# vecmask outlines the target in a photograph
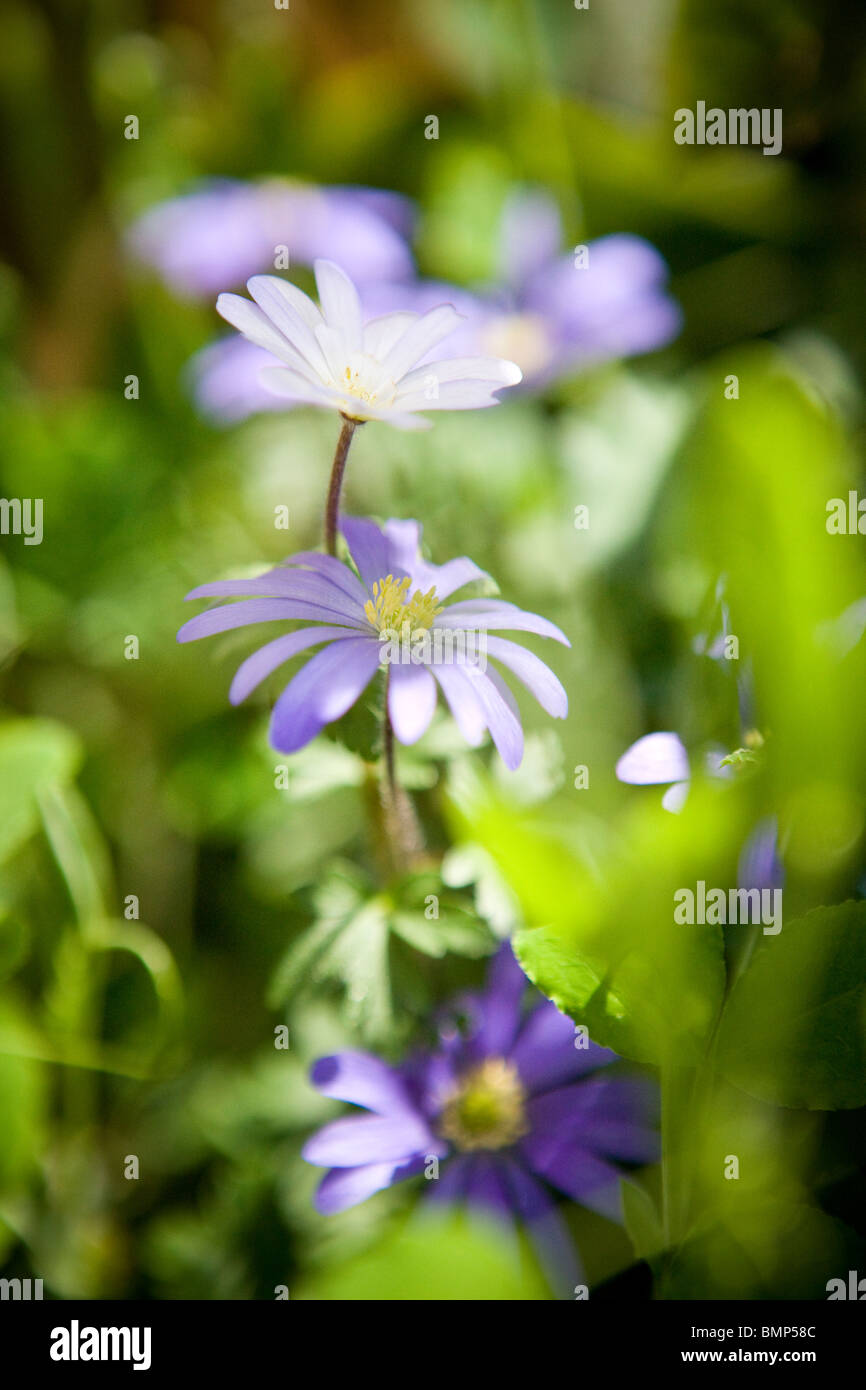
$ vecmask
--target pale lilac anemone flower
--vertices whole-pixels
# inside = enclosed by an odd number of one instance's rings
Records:
[[[344,518],[341,527],[357,572],[335,558],[310,551],[298,553],[259,578],[208,583],[193,590],[186,598],[241,598],[247,601],[214,607],[187,622],[177,635],[180,643],[263,622],[302,621],[306,625],[276,637],[242,663],[231,686],[230,700],[237,704],[283,663],[314,646],[323,646],[291,680],[273,706],[270,739],[277,751],[292,753],[308,744],[326,725],[345,714],[387,660],[388,711],[396,738],[406,745],[418,741],[432,721],[439,687],[467,743],[478,747],[488,730],[506,766],[515,769],[523,754],[523,731],[516,701],[499,671],[486,661],[488,656],[514,674],[551,716],[565,718],[569,702],[561,682],[537,656],[515,642],[495,635],[497,629],[528,632],[570,645],[561,630],[547,620],[496,598],[470,598],[443,606],[443,601],[472,581],[488,577],[466,556],[437,567],[420,555],[421,526],[415,521],[389,520],[382,529],[369,520]]]
[[[624,1165],[647,1164],[658,1157],[655,1087],[635,1077],[604,1074],[619,1058],[591,1041],[553,1004],[531,990],[507,943],[493,959],[483,991],[461,996],[439,1021],[439,1045],[393,1068],[371,1055],[351,1050],[318,1060],[312,1068],[312,1082],[325,1095],[370,1111],[335,1120],[313,1135],[302,1150],[306,1161],[329,1168],[314,1199],[322,1214],[337,1213],[410,1176],[439,1171],[426,1186],[429,1198],[470,1204],[508,1223],[525,1221],[559,1293],[571,1293],[570,1244],[554,1202],[555,1191],[615,1221],[621,1221],[619,1182]]]
[[[413,216],[410,200],[383,190],[347,187],[318,187],[276,178],[252,183],[229,180],[213,180],[148,209],[129,229],[126,240],[134,256],[155,269],[173,292],[184,297],[206,296],[245,282],[249,276],[275,268],[278,249],[287,247],[290,265],[311,267],[318,256],[338,261],[357,282],[412,276],[415,267],[406,240],[411,231]]]
[[[417,412],[432,410],[469,410],[500,404],[495,392],[521,381],[521,371],[515,364],[497,357],[476,356],[430,360],[431,351],[456,328],[462,317],[451,304],[441,304],[421,316],[404,310],[365,321],[358,291],[346,273],[332,261],[316,260],[315,272],[320,308],[296,286],[276,276],[253,276],[246,285],[255,303],[233,294],[219,295],[217,311],[250,342],[272,354],[283,365],[263,367],[258,376],[263,386],[284,399],[285,407],[306,405],[335,411],[354,421],[382,420],[402,429],[426,429],[431,423]]]

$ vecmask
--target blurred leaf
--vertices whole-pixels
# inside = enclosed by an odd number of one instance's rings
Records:
[[[368,1253],[342,1266],[314,1276],[292,1291],[292,1297],[301,1300],[495,1301],[504,1300],[539,1301],[549,1297],[544,1281],[524,1246],[519,1252],[500,1227],[463,1216],[453,1216],[440,1220],[428,1218],[411,1222]]]
[[[13,852],[37,829],[39,822],[39,794],[57,785],[70,781],[76,774],[82,758],[82,750],[75,734],[62,725],[44,719],[16,719],[0,724],[0,860]]]
[[[785,922],[779,936],[762,938],[746,971],[734,988],[726,1007],[719,1036],[718,1065],[728,1078],[752,1094],[780,1105],[818,1109],[854,1108],[866,1104],[866,902],[849,902],[833,907],[821,907],[792,922]]]
[[[660,1216],[654,1202],[644,1188],[631,1181],[621,1180],[620,1187],[625,1225],[636,1255],[639,1259],[650,1260],[665,1248],[666,1243]]]

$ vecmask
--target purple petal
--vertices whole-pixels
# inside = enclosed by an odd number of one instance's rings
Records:
[[[433,1140],[425,1124],[408,1110],[399,1114],[381,1115],[354,1115],[331,1122],[309,1138],[302,1150],[302,1157],[311,1164],[329,1167],[349,1167],[369,1163],[399,1162],[421,1153],[426,1153]]]
[[[467,599],[451,605],[435,620],[435,626],[486,629],[505,629],[527,631],[559,641],[566,646],[570,646],[570,642],[562,631],[552,623],[540,616],[520,610],[517,606],[500,600],[482,599]]]
[[[487,728],[487,722],[481,705],[472,687],[465,680],[461,679],[458,668],[446,665],[438,665],[433,668],[433,675],[438,682],[461,734],[470,747],[478,747],[483,741]]]
[[[333,1215],[357,1205],[377,1192],[390,1186],[397,1170],[393,1163],[381,1163],[332,1170],[325,1175],[315,1195],[314,1205],[322,1215]]]
[[[557,256],[562,242],[562,227],[558,208],[554,200],[544,193],[522,191],[510,196],[504,208],[501,227],[500,267],[502,276],[510,285],[519,286]]]
[[[513,1204],[510,1191],[506,1184],[500,1161],[483,1152],[475,1156],[465,1176],[464,1187],[464,1195],[467,1202],[492,1214],[501,1220],[511,1223],[513,1212]]]
[[[502,692],[502,683],[492,670],[482,674],[479,667],[472,665],[455,665],[448,667],[436,667],[435,673],[442,683],[444,670],[448,672],[446,679],[450,687],[448,694],[454,696],[461,688],[466,699],[473,697],[480,708],[495,745],[507,767],[512,770],[519,766],[523,752],[523,733],[519,718],[514,713],[507,695]],[[469,706],[464,702],[461,713],[465,716]]]
[[[489,576],[467,557],[460,557],[440,566],[425,561],[420,554],[421,528],[417,521],[390,519],[383,528],[388,544],[388,572],[402,572],[411,576],[414,585],[426,593],[431,586],[435,586],[438,598],[443,599],[467,583]]]
[[[436,684],[430,672],[422,665],[415,666],[394,663],[389,668],[388,709],[394,732],[399,741],[406,745],[414,744],[427,730],[434,714],[436,705]]]
[[[501,1161],[511,1192],[513,1205],[526,1225],[526,1229],[553,1292],[558,1299],[571,1299],[578,1284],[586,1282],[581,1261],[572,1241],[567,1225],[547,1192],[520,1163],[505,1155]]]
[[[665,810],[675,814],[681,810],[686,801],[690,785],[689,781],[683,781],[672,784],[665,792],[662,798],[662,805]]]
[[[688,780],[690,773],[687,753],[679,737],[673,732],[657,732],[645,736],[636,741],[621,757],[616,765],[616,775],[619,780],[630,784],[643,785]]]
[[[347,639],[333,644],[316,654],[291,681],[275,703],[270,726],[270,740],[276,751],[291,753],[306,745],[328,723],[340,718],[354,702],[379,668],[379,643],[373,636]]]
[[[615,1167],[575,1144],[564,1143],[559,1137],[547,1135],[531,1135],[520,1141],[519,1148],[521,1154],[533,1171],[577,1202],[617,1222],[622,1220],[619,1187],[619,1172]]]
[[[338,588],[331,577],[305,569],[279,566],[260,576],[237,580],[217,581],[198,586],[185,596],[186,601],[207,597],[246,597],[259,595],[283,599],[295,599],[318,605],[331,612],[333,621],[368,631],[369,625],[364,615],[363,606],[355,596]]]
[[[325,1096],[362,1106],[380,1115],[393,1115],[413,1108],[403,1080],[397,1072],[373,1055],[352,1050],[317,1059],[310,1072],[312,1084]]]
[[[183,643],[253,624],[269,621],[307,620],[317,622],[333,623],[341,616],[321,605],[293,601],[286,599],[250,599],[245,602],[216,607],[196,616],[181,627],[177,635],[177,641]]]
[[[658,1158],[658,1136],[650,1124],[655,1112],[656,1091],[647,1084],[634,1079],[599,1077],[549,1091],[532,1099],[526,1108],[533,1136],[550,1136],[563,1145],[574,1144],[603,1156],[634,1162],[651,1162]]]
[[[568,711],[568,697],[561,683],[551,670],[533,653],[506,639],[488,636],[486,642],[488,653],[510,669],[534,696],[543,709],[554,717],[565,718]]]
[[[258,650],[243,662],[236,673],[229,691],[229,699],[232,704],[238,704],[269,675],[285,662],[307,648],[325,641],[344,639],[348,636],[347,629],[331,626],[307,628],[278,637]]]
[[[186,376],[194,399],[201,412],[212,422],[223,425],[238,421],[258,412],[284,410],[286,404],[260,383],[259,374],[262,368],[279,366],[278,359],[271,353],[238,336],[234,335],[211,343],[195,355],[187,365]]]
[[[785,878],[784,867],[778,853],[778,826],[775,818],[766,818],[756,826],[744,844],[738,863],[738,887],[748,889],[771,889],[783,887]]]
[[[505,1056],[509,1053],[517,1033],[521,1017],[521,1004],[528,982],[514,955],[510,943],[504,943],[491,960],[481,1001],[481,1015],[478,1027],[472,1038],[472,1050],[478,1057]]]
[[[347,542],[351,556],[367,589],[371,591],[374,583],[384,578],[391,572],[395,578],[403,578],[393,568],[389,568],[389,546],[383,531],[371,521],[359,518],[342,517],[340,528]]]
[[[539,1004],[528,1017],[510,1054],[510,1059],[518,1068],[524,1085],[531,1094],[543,1092],[585,1075],[600,1067],[607,1066],[619,1060],[616,1054],[589,1040],[587,1047],[575,1047],[576,1032],[574,1023],[549,1000]]]
[[[344,592],[362,611],[369,596],[353,572],[342,562],[334,557],[314,551],[304,551],[293,554],[285,563],[289,566],[298,566],[312,570]]]

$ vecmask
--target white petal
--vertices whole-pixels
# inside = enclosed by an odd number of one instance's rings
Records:
[[[471,381],[454,381],[441,384],[435,383],[435,388],[430,383],[423,389],[416,389],[405,394],[398,390],[394,406],[406,410],[454,410],[487,408],[501,403],[499,397],[493,394],[491,384]],[[431,397],[428,392],[434,389],[437,393]]]
[[[496,387],[517,385],[522,379],[522,372],[516,364],[505,359],[493,357],[465,357],[439,360],[415,369],[404,376],[400,382],[398,397],[420,386],[424,386],[431,375],[435,376],[440,383],[460,381],[471,381],[495,383]]]
[[[417,313],[400,311],[374,318],[365,325],[363,332],[363,351],[381,362],[387,354],[412,323],[416,322],[419,317]]]
[[[407,329],[383,360],[383,365],[393,380],[398,381],[439,342],[457,327],[464,318],[450,305],[441,305],[425,314]]]
[[[216,305],[217,311],[230,325],[238,330],[248,341],[272,353],[281,360],[296,366],[301,359],[296,351],[287,341],[261,309],[247,299],[232,293],[219,294]]]
[[[300,373],[289,368],[277,367],[265,367],[257,374],[261,385],[278,396],[285,397],[296,402],[328,408],[338,408],[332,392],[322,385],[308,380]]]
[[[361,351],[363,346],[361,306],[357,291],[353,283],[341,268],[331,261],[320,259],[314,262],[315,277],[324,318],[330,327],[338,328],[345,338],[351,351]]]
[[[315,338],[313,324],[322,321],[318,309],[297,287],[275,276],[254,276],[247,283],[247,287],[254,300],[289,342],[307,361],[318,374],[326,376],[326,364]]]

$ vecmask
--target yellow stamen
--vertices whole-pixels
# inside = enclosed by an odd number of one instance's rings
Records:
[[[436,616],[443,611],[442,606],[438,604],[435,585],[425,594],[419,589],[409,598],[411,579],[407,576],[397,581],[391,574],[373,584],[373,598],[365,604],[365,614],[372,625],[381,633],[399,630],[408,622],[410,635],[430,629]]]

